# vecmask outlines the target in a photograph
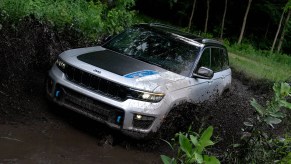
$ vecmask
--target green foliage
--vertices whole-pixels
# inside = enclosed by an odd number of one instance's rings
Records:
[[[204,130],[200,136],[199,135],[195,133],[190,131],[190,129],[188,133],[181,133],[181,132],[176,134],[176,139],[172,139],[175,141],[175,145],[173,146],[167,142],[171,147],[172,149],[177,145],[178,149],[176,157],[171,158],[165,155],[161,155],[161,158],[164,164],[184,163],[186,164],[195,163],[214,164],[218,164],[220,163],[218,159],[214,156],[205,155],[206,147],[214,145],[214,142],[210,139],[213,133],[213,127],[211,126]]]
[[[290,160],[289,157],[290,157],[289,153],[291,150],[291,144],[290,135],[286,134],[285,138],[279,138],[273,139],[269,134],[264,131],[264,125],[268,125],[272,127],[277,124],[281,123],[283,118],[286,117],[285,111],[282,109],[291,109],[291,104],[287,100],[291,95],[291,88],[289,84],[285,83],[276,83],[273,87],[274,92],[274,96],[272,100],[267,102],[265,106],[261,105],[254,99],[251,101],[251,105],[253,106],[256,113],[255,119],[249,118],[247,122],[243,122],[246,128],[241,138],[242,140],[242,144],[236,144],[235,149],[239,148],[240,150],[238,154],[235,158],[240,161],[250,163],[270,163]]]
[[[288,1],[284,8],[285,12],[289,9],[291,9],[291,0],[288,0]]]
[[[271,53],[268,51],[259,50],[255,48],[250,44],[244,43],[240,44],[242,45],[234,44],[228,47],[229,50],[237,54],[247,57],[251,59],[256,59],[254,58],[258,56],[263,58],[259,60],[263,62],[266,61],[272,60],[273,62],[280,63],[286,65],[290,65],[291,63],[291,57],[285,54],[275,53]]]
[[[263,51],[255,49],[251,44],[246,44],[244,43],[240,45],[235,44],[233,45],[227,46],[228,50],[229,50],[230,64],[235,70],[243,72],[249,77],[255,79],[265,79],[276,82],[281,81],[291,81],[291,71],[290,67],[291,63],[291,57],[285,54],[271,53],[268,51]]]
[[[205,38],[213,38],[213,35],[210,33],[201,33],[201,36]]]
[[[98,40],[98,37],[102,37],[102,35],[118,33],[125,27],[133,24],[135,17],[135,11],[128,11],[134,4],[135,0],[118,0],[113,8],[107,6],[107,4],[96,1],[74,0],[57,0],[59,1],[51,0],[0,0],[0,11],[5,14],[5,17],[1,15],[0,20],[4,19],[12,21],[12,23],[17,23],[19,20],[31,15],[33,15],[40,21],[48,22],[54,26],[61,30],[67,27],[72,28],[88,37],[93,40]]]
[[[281,157],[281,160],[278,160],[282,162],[280,163],[288,163],[289,161],[289,164],[291,163],[291,137],[288,133],[284,138],[282,138],[274,140],[274,142],[276,146],[274,149],[276,153],[276,157],[274,157],[280,159]]]
[[[286,83],[276,83],[275,85],[274,83],[273,89],[275,93],[275,95],[271,102],[267,102],[266,108],[261,105],[254,99],[251,101],[251,105],[253,106],[257,113],[258,114],[257,121],[262,122],[262,121],[273,127],[274,124],[278,124],[282,122],[282,118],[286,117],[286,115],[281,109],[281,107],[284,107],[288,109],[291,109],[291,103],[290,103],[286,101],[286,97],[291,96],[291,92],[290,85]]]

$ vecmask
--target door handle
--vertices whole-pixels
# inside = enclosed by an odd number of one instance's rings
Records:
[[[213,81],[208,81],[208,84],[211,85]]]

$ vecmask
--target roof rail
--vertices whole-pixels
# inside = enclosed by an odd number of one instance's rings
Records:
[[[183,31],[180,29],[174,26],[167,25],[159,23],[149,23],[150,26],[160,27],[169,29],[170,30],[176,31],[176,33],[181,35],[186,36],[186,35],[191,38],[194,39],[194,38],[196,39],[201,37],[195,35],[188,32]],[[193,37],[190,37],[191,36]]]
[[[216,40],[212,39],[202,39],[202,43],[211,43],[223,45],[224,44]]]
[[[171,29],[179,30],[178,29],[178,28],[168,25],[159,23],[151,23],[148,25],[152,26],[165,27]]]

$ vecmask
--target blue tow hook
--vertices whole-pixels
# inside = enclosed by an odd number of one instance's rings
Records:
[[[116,120],[117,123],[120,123],[121,119],[121,116],[118,116]]]
[[[58,89],[55,94],[56,97],[59,97],[60,95],[60,91]]]

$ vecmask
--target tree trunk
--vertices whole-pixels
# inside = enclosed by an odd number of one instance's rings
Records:
[[[284,16],[284,12],[285,14],[284,10],[283,10],[280,20],[278,28],[274,39],[273,42],[270,52],[273,52],[275,45],[277,41],[278,36],[280,32],[283,18]]]
[[[282,46],[282,42],[283,43],[286,31],[286,30],[288,27],[288,22],[290,18],[291,13],[291,9],[290,8],[286,19],[284,25],[283,29],[279,42],[277,49],[277,52],[280,52]]]
[[[225,0],[225,6],[222,20],[222,24],[221,28],[220,39],[224,38],[223,37],[224,27],[225,20],[227,9],[227,4],[228,0]]]
[[[264,35],[264,39],[266,39],[268,35],[269,32],[270,22],[269,20],[266,30],[266,31]]]
[[[252,1],[253,0],[249,0],[247,8],[245,14],[242,26],[241,32],[239,37],[238,44],[241,44],[241,40],[242,41],[245,29],[247,19],[249,11]]]
[[[189,21],[188,27],[188,31],[190,31],[192,23],[192,21],[194,14],[196,4],[196,0],[194,0],[193,3],[193,5],[191,15]]]
[[[208,32],[207,31],[208,22],[209,14],[209,5],[210,7],[209,3],[210,5],[210,0],[207,0],[207,4],[206,17],[205,24],[204,33]]]

